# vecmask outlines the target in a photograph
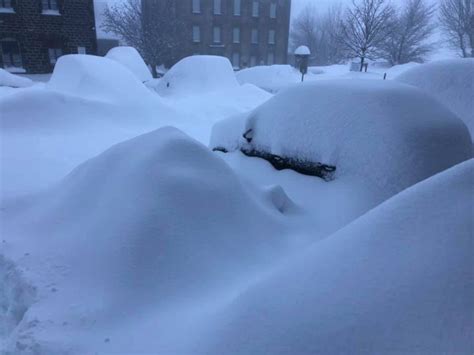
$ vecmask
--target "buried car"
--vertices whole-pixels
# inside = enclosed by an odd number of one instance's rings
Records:
[[[387,81],[349,80],[317,81],[291,86],[249,113],[219,122],[213,128],[210,145],[212,149],[226,152],[239,150],[248,155],[264,158],[278,169],[290,168],[304,174],[318,176],[328,181],[343,176],[356,176],[365,180],[375,189],[380,190],[388,197],[422,180],[471,157],[471,144],[468,129],[458,117],[433,98],[420,90],[408,85]]]

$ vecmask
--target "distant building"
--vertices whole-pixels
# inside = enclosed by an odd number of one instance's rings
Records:
[[[287,63],[291,0],[179,0],[174,3],[176,7],[176,15],[188,24],[189,42],[191,49],[191,54],[203,54],[225,56],[230,60],[235,69],[260,65],[283,64]],[[151,11],[146,0],[142,1],[143,11]]]
[[[41,73],[47,73],[51,72],[58,58],[64,54],[97,54],[96,35],[93,0],[0,0],[0,66],[12,72]]]

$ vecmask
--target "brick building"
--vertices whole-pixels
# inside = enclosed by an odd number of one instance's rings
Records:
[[[206,54],[224,56],[228,58],[236,69],[251,66],[267,64],[282,64],[287,63],[287,58],[291,0],[180,0],[175,2],[177,15],[188,25],[189,43],[191,50],[191,54]],[[150,11],[147,6],[150,2],[142,1],[143,11]]]
[[[93,0],[0,0],[0,66],[12,72],[41,73],[47,73],[51,72],[58,57],[64,54],[82,53],[96,54],[97,48]]]

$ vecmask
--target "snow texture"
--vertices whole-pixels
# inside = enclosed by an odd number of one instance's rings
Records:
[[[205,345],[194,353],[221,354],[383,354],[389,353],[406,354],[470,354],[473,348],[474,310],[474,270],[472,266],[473,220],[472,183],[474,179],[474,161],[470,160],[418,184],[397,195],[338,232],[288,262],[270,276],[245,291],[216,315],[213,326],[199,336]]]
[[[306,46],[302,45],[297,48],[296,49],[294,53],[296,55],[309,55],[311,54],[310,49]]]
[[[417,87],[429,93],[460,117],[468,127],[473,141],[474,141],[474,59],[469,58],[457,59],[437,61],[418,66],[406,71],[398,76],[397,80]]]
[[[153,78],[150,71],[145,63],[143,59],[135,48],[127,46],[118,46],[120,47],[115,47],[109,50],[105,57],[115,61],[123,65],[129,69],[141,82],[145,82],[150,80]]]
[[[211,147],[221,146],[234,150],[236,138],[240,140],[240,146],[246,144],[241,134],[251,129],[253,138],[251,148],[289,158],[337,166],[337,176],[346,175],[362,177],[386,198],[438,172],[448,168],[471,157],[471,144],[468,130],[460,119],[428,95],[415,88],[391,81],[345,80],[312,82],[293,86],[281,92],[249,114],[243,131],[234,131],[238,121],[231,120],[226,130],[222,124],[214,130]]]
[[[238,87],[238,83],[230,62],[227,58],[218,56],[197,55],[184,58],[173,66],[158,83],[156,90],[161,96],[201,94],[205,92],[209,92]]]
[[[17,88],[21,88],[28,87],[33,85],[33,81],[25,77],[22,77],[11,73],[1,68],[0,69],[0,87],[4,86]]]
[[[297,83],[301,81],[301,73],[297,70],[289,65],[274,65],[270,66],[258,66],[241,70],[236,73],[237,80],[242,84],[249,83],[257,86],[271,93],[275,93],[279,91],[283,88],[293,83]]]

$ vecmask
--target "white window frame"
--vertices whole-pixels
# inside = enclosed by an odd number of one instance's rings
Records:
[[[222,42],[222,31],[220,26],[213,26],[213,37],[212,35],[213,43],[216,44],[221,44]]]
[[[236,16],[241,16],[241,0],[233,0],[233,15]]]
[[[52,65],[55,65],[57,61],[57,59],[63,55],[63,52],[61,48],[56,47],[54,48],[48,48],[49,63]]]
[[[234,27],[233,30],[233,43],[237,44],[240,43],[240,36],[241,30],[240,32],[240,27]]]
[[[276,31],[274,29],[270,29],[272,30],[269,30],[268,35],[268,44],[274,45],[276,42]]]
[[[238,52],[233,52],[232,55],[232,64],[233,68],[237,68],[236,69],[240,68],[240,53]]]
[[[192,30],[192,39],[193,43],[200,43],[201,41],[201,29],[199,25],[193,25]]]
[[[275,19],[277,16],[277,6],[276,2],[273,2],[273,0],[270,4],[270,10],[269,17],[273,19]]]
[[[222,0],[213,0],[213,11],[214,15],[222,15]]]
[[[274,65],[275,63],[275,56],[273,52],[268,52],[267,55],[267,65]],[[270,59],[271,57],[271,61]]]
[[[259,10],[260,4],[258,0],[252,0],[252,17],[259,17]]]
[[[13,6],[13,0],[0,0],[0,13],[13,13],[15,12]]]
[[[255,28],[251,30],[251,44],[258,44],[258,29],[255,29]]]
[[[201,12],[201,1],[199,0],[192,0],[192,13],[196,14],[200,14]]]

